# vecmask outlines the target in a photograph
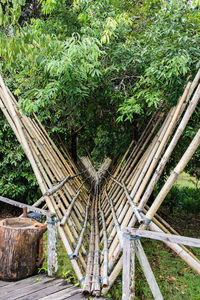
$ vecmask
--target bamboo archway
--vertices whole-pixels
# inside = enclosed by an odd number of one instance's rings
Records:
[[[157,211],[178,175],[190,159],[200,142],[198,132],[195,145],[189,148],[150,207],[147,204],[154,188],[199,101],[200,95],[200,70],[193,81],[188,83],[176,106],[166,112],[159,108],[152,116],[142,134],[137,142],[132,142],[120,162],[109,170],[110,160],[106,161],[97,173],[88,158],[84,158],[81,165],[75,165],[67,151],[63,150],[62,145],[58,148],[52,140],[43,126],[35,115],[28,117],[22,114],[13,95],[0,76],[0,107],[13,130],[26,155],[30,162],[43,195],[34,205],[42,207],[56,213],[59,233],[78,279],[83,287],[83,294],[99,296],[101,292],[105,295],[122,269],[122,253],[123,245],[122,230],[126,227],[134,227],[140,224],[140,228],[144,229],[148,228],[153,231],[177,234],[175,230],[164,220],[158,215]],[[173,250],[200,275],[200,262],[188,248],[182,245],[174,244],[165,241],[165,244]]]

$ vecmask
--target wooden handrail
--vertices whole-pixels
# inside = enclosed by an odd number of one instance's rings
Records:
[[[52,217],[56,215],[55,214],[54,212],[49,212],[39,208],[33,207],[33,206],[18,202],[4,197],[0,196],[0,201],[5,203],[24,209],[22,208],[27,208],[28,211],[30,211],[34,212],[39,213],[48,217]]]

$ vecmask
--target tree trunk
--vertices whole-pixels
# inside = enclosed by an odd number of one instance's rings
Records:
[[[77,162],[77,134],[75,133],[73,133],[71,139],[71,151],[72,157],[75,163]]]
[[[18,280],[32,275],[35,270],[36,266],[36,261],[38,253],[38,246],[39,240],[46,229],[46,225],[40,223],[36,221],[29,218],[12,218],[0,221],[0,278],[4,280]]]

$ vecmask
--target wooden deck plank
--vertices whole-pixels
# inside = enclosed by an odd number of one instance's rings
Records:
[[[9,282],[1,281],[0,282],[0,287],[1,287],[5,286],[9,284]]]
[[[73,287],[58,292],[45,297],[40,298],[39,300],[61,300],[68,299],[69,297],[74,295],[75,294],[79,294],[81,295],[82,290],[73,286]]]
[[[17,299],[20,297],[28,295],[34,292],[35,291],[41,290],[45,287],[50,286],[57,280],[53,278],[44,278],[44,279],[38,282],[33,283],[25,287],[24,288],[21,284],[16,290],[16,287],[11,285],[7,291],[6,288],[6,287],[1,288],[0,299],[0,300],[4,300],[9,298],[9,300],[12,299],[12,300]]]
[[[50,278],[45,275],[36,275],[19,281],[11,282],[0,281],[0,300],[59,300],[65,300],[63,299],[72,300],[84,300],[84,297],[82,295],[82,290],[79,288],[71,285],[67,283],[65,279],[60,279]],[[109,300],[101,297],[102,298],[91,298],[94,300]]]
[[[14,288],[16,290],[28,287],[34,284],[41,282],[45,282],[49,280],[56,280],[53,278],[48,278],[47,276],[44,276],[40,277],[32,277],[22,280],[13,282],[9,282],[9,285],[7,285],[1,288],[1,292],[0,297],[2,293],[7,292],[5,293],[13,292]]]
[[[36,275],[34,276],[28,277],[28,278],[16,281],[6,281],[0,280],[0,287],[12,285],[18,285],[23,283],[24,286],[27,282],[29,284],[30,281],[34,281],[36,278],[41,277],[45,277],[42,275]]]
[[[28,295],[18,298],[16,299],[25,300],[37,300],[41,298],[42,297],[48,296],[64,289],[65,289],[67,294],[67,289],[74,287],[72,285],[67,283],[65,280],[61,279],[60,280],[56,280],[55,284],[47,287],[45,287],[41,290],[34,291],[34,292]]]

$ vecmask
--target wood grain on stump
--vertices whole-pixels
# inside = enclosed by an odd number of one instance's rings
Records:
[[[46,229],[46,225],[40,223],[34,220],[27,218],[11,218],[0,221],[0,278],[4,280],[18,280],[32,275],[35,270],[36,266],[36,261],[38,250],[38,242],[42,235]]]

